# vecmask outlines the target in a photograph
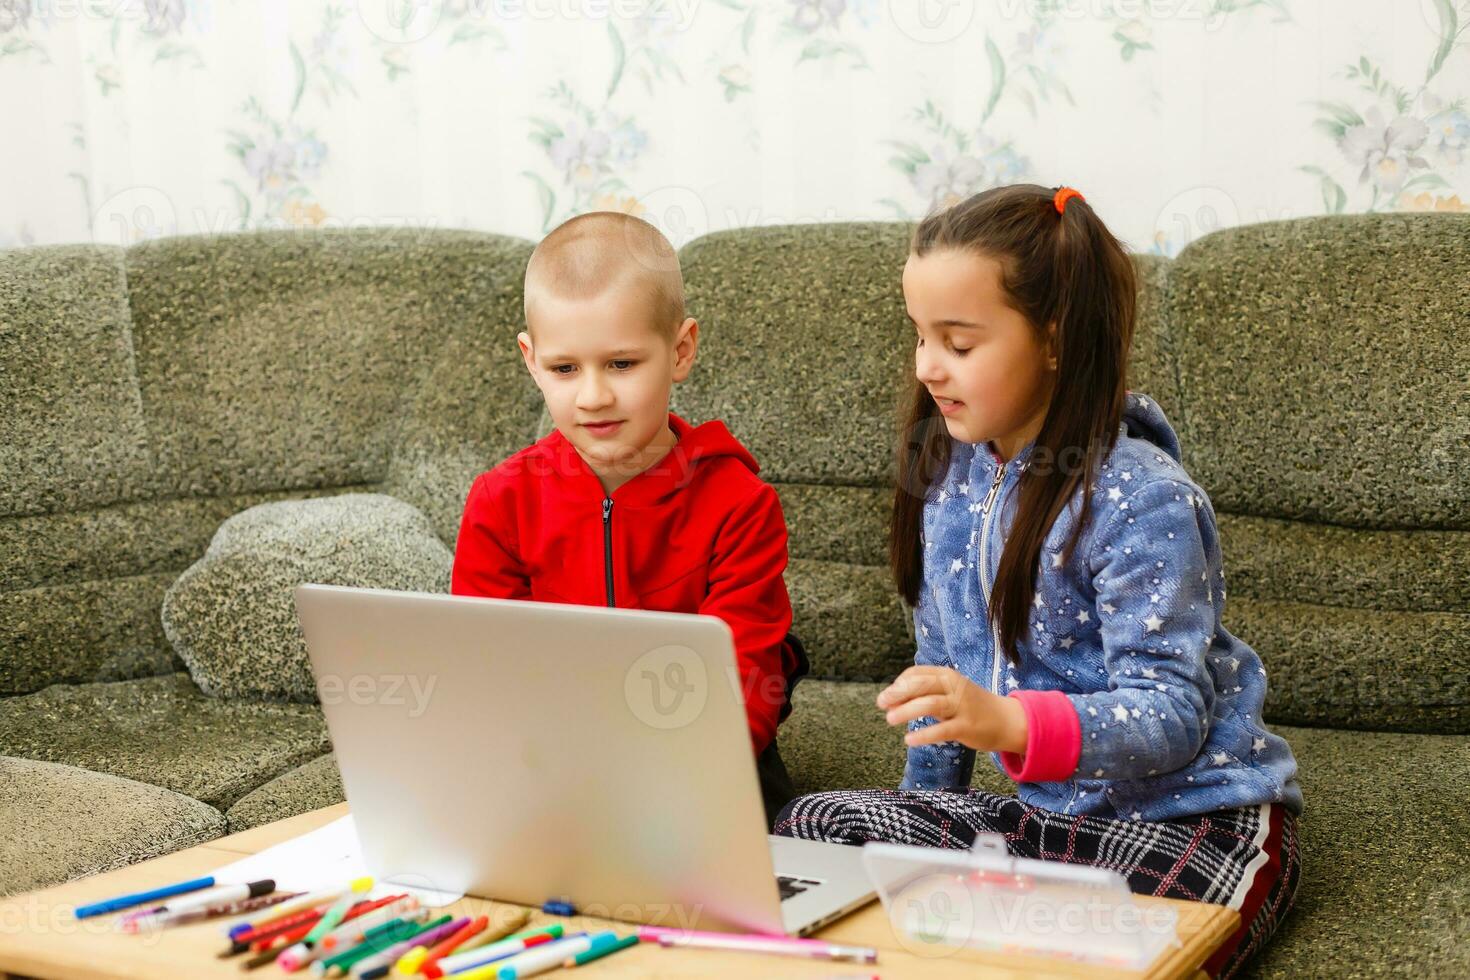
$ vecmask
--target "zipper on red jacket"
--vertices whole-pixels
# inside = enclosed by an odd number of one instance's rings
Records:
[[[604,537],[605,580],[607,606],[615,607],[613,561],[611,526],[611,513],[614,501],[609,497],[605,497],[602,508],[603,529]]]

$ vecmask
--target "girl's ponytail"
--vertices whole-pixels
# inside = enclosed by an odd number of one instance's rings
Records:
[[[1115,441],[1125,401],[1127,359],[1135,321],[1136,280],[1127,252],[1076,190],[1021,184],[990,189],[924,219],[916,228],[910,247],[916,257],[945,248],[985,255],[1000,263],[1002,287],[1011,305],[1031,323],[1040,341],[1055,324],[1056,382],[1045,418],[1018,486],[1016,516],[1005,544],[991,596],[991,610],[1005,655],[1015,663],[1034,592],[1042,544],[1059,513],[1081,486],[1081,513],[1074,533],[1064,547],[1064,560],[1070,559],[1092,516],[1087,487]],[[918,603],[923,557],[919,537],[924,499],[947,465],[950,437],[925,386],[916,380],[899,450],[897,487],[889,539],[891,565],[898,589],[910,606]]]

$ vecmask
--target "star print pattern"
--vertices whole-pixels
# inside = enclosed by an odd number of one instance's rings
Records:
[[[1025,691],[1061,691],[1078,714],[1082,738],[1077,767],[1068,781],[1017,784],[1022,801],[1056,811],[1151,820],[1273,800],[1301,812],[1295,760],[1287,743],[1260,723],[1267,673],[1254,650],[1224,629],[1225,583],[1214,513],[1205,494],[1180,466],[1177,437],[1158,406],[1130,391],[1117,444],[1043,539],[1029,616],[1019,644],[1020,664],[995,659],[987,600],[1016,506],[1016,489],[1031,446],[1006,465],[989,511],[980,506],[996,478],[997,464],[989,448],[953,441],[948,470],[927,495],[923,514],[924,582],[915,616],[918,663],[950,667],[997,694]],[[975,753],[956,743],[909,748],[902,789],[957,789],[969,784]],[[1072,543],[1083,492],[1092,512],[1089,527]],[[910,724],[911,731],[934,722],[924,717]]]

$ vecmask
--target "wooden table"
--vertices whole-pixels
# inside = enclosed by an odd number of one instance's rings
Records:
[[[348,812],[344,803],[246,831],[128,867],[0,901],[0,974],[57,978],[253,977],[262,980],[283,975],[272,965],[245,975],[238,968],[239,959],[221,960],[215,956],[225,946],[217,919],[140,936],[114,932],[115,915],[77,920],[72,913],[78,905],[200,875],[328,823]],[[1081,965],[964,950],[929,957],[906,949],[892,929],[881,905],[876,901],[816,934],[823,939],[878,948],[878,964],[871,966],[722,951],[662,948],[644,943],[579,968],[578,977],[737,977],[766,976],[821,978],[909,978],[1133,977],[1138,975]],[[1138,896],[1139,903],[1169,903],[1178,908],[1181,947],[1164,956],[1146,976],[1164,978],[1197,976],[1199,966],[1238,925],[1238,913],[1223,906]],[[586,917],[561,918],[534,911],[528,928],[557,921],[572,929],[632,931],[630,924]],[[511,915],[516,906],[468,897],[446,909],[459,915]]]

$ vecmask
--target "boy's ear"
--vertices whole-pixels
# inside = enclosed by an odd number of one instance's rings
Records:
[[[697,352],[698,340],[698,323],[693,317],[685,319],[676,331],[674,341],[674,351],[675,357],[673,375],[673,381],[678,382],[685,380],[690,372]]]
[[[533,377],[537,376],[534,360],[534,352],[529,332],[521,331],[517,337],[518,347],[522,356],[524,364]]]

